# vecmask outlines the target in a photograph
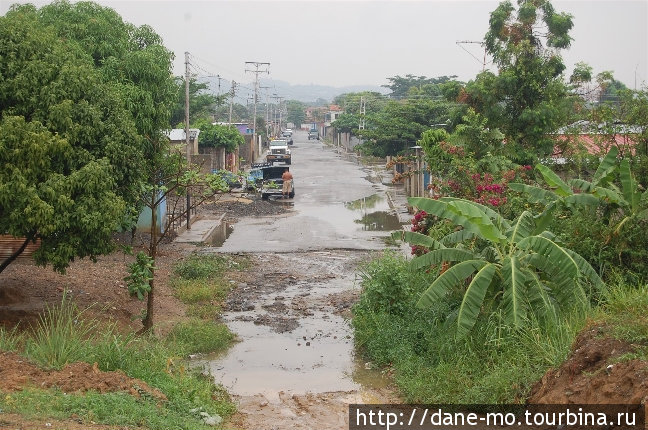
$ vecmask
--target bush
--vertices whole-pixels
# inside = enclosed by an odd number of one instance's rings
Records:
[[[414,274],[404,258],[387,254],[368,264],[363,277],[363,292],[354,310],[353,325],[356,347],[365,359],[377,366],[389,368],[407,403],[522,403],[532,385],[549,367],[558,366],[567,355],[576,333],[584,324],[584,315],[578,315],[549,324],[530,321],[524,330],[506,328],[499,313],[480,316],[470,336],[458,340],[450,326],[452,320],[444,322],[445,317],[456,308],[461,298],[460,294],[450,295],[424,310],[414,308],[421,291],[429,285],[432,274]],[[405,306],[397,307],[387,298],[394,297],[393,290],[404,293]]]
[[[383,256],[364,265],[360,270],[360,276],[362,281],[363,291],[360,301],[354,306],[354,312],[358,313],[366,311],[383,312],[390,314],[400,315],[410,312],[414,307],[423,288],[419,287],[420,281],[424,279],[431,279],[430,275],[426,273],[409,271],[409,263],[404,257],[391,252],[386,252]]]

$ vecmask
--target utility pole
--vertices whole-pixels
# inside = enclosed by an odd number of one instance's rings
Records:
[[[258,77],[259,73],[269,73],[269,69],[261,70],[260,71],[260,67],[266,66],[269,68],[270,62],[257,62],[249,61],[244,63],[247,65],[251,65],[255,66],[255,70],[244,70],[247,72],[255,73],[254,98],[254,106],[253,129],[253,136],[254,144],[257,145],[256,122],[257,105],[258,95]]]
[[[234,81],[232,81],[231,86],[230,93],[229,114],[229,124],[231,127],[232,123],[233,104],[233,100],[235,95],[235,91],[237,83]]]
[[[186,68],[185,77],[185,132],[186,150],[187,168],[190,168],[191,160],[191,154],[189,127],[189,83],[190,79],[189,64],[189,52],[185,52],[185,64]],[[190,221],[190,204],[191,200],[189,187],[187,187],[186,202],[186,229],[191,230]]]
[[[360,119],[359,129],[361,130],[365,129],[365,125],[366,105],[366,101],[364,100],[364,96],[361,96],[360,101],[360,115],[361,121]]]
[[[268,100],[268,89],[272,87],[266,86],[260,86],[260,89],[264,89],[265,91],[265,116],[266,130],[266,134],[269,135],[269,121]]]
[[[276,126],[275,130],[275,134],[278,134],[280,130],[281,124],[281,103],[284,97],[280,97],[275,94],[272,98],[276,100],[278,104],[275,109],[275,114],[273,120]],[[279,120],[277,124],[277,118],[276,111],[280,112],[279,113]]]

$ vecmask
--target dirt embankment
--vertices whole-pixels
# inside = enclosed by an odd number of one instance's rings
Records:
[[[550,370],[535,384],[529,397],[529,403],[552,404],[645,404],[648,399],[648,362],[637,359],[632,359],[629,353],[636,352],[638,346],[604,336],[604,327],[594,326],[582,331],[574,343],[570,356],[559,368]]]

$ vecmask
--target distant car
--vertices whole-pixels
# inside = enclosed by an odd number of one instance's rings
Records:
[[[308,134],[308,139],[310,140],[312,139],[319,140],[319,132],[316,130],[310,130]]]
[[[221,176],[225,182],[228,186],[230,191],[233,189],[242,188],[244,181],[243,177],[224,169],[214,169],[211,173]]]

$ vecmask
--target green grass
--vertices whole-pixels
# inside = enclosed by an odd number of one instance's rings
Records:
[[[604,298],[604,304],[597,311],[594,315],[594,319],[604,326],[605,334],[612,337],[632,343],[648,343],[648,285],[643,285],[636,287],[630,287],[621,283],[617,283],[609,288]]]
[[[193,319],[179,324],[174,327],[169,336],[171,340],[181,345],[187,350],[197,353],[218,352],[227,348],[235,338],[234,334],[223,324],[215,324],[210,321],[197,319]]]
[[[431,309],[417,310],[414,305],[421,291],[429,286],[431,274],[411,273],[405,261],[388,254],[364,268],[363,293],[359,302],[354,308],[353,324],[356,347],[366,359],[381,367],[389,367],[406,401],[414,403],[464,403],[479,404],[524,402],[532,384],[550,368],[559,366],[568,354],[575,335],[585,325],[586,315],[577,315],[556,323],[532,323],[524,330],[513,330],[502,325],[497,315],[480,319],[470,337],[460,340],[455,339],[453,328],[446,323],[446,317],[457,306],[456,297],[437,302]],[[396,305],[393,299],[399,299],[407,307]]]
[[[120,370],[130,377],[139,379],[166,394],[168,401],[159,404],[153,399],[138,399],[125,393],[106,393],[64,394],[59,391],[33,389],[0,395],[0,411],[18,413],[28,418],[50,418],[64,419],[74,416],[84,421],[123,426],[135,426],[154,429],[200,429],[213,428],[203,424],[198,410],[226,418],[236,410],[224,387],[215,384],[210,376],[203,375],[199,369],[190,369],[184,359],[191,354],[222,351],[231,345],[235,337],[224,324],[217,322],[220,314],[220,304],[226,297],[231,285],[225,278],[229,271],[244,270],[251,264],[245,257],[207,256],[194,255],[179,263],[174,270],[175,277],[172,281],[177,297],[189,306],[190,311],[195,317],[172,328],[167,337],[124,335],[117,332],[113,326],[102,326],[90,319],[66,299],[58,306],[47,309],[37,327],[30,333],[19,334],[15,331],[0,330],[0,349],[17,351],[45,368],[58,368],[75,361],[96,362],[102,371]]]
[[[5,351],[16,351],[23,342],[23,337],[16,327],[10,330],[0,326],[0,350]]]
[[[44,367],[49,368],[61,369],[64,365],[84,358],[84,346],[87,341],[92,341],[99,322],[84,317],[84,312],[79,310],[71,301],[64,296],[60,305],[46,308],[32,334],[26,340],[25,351],[28,358]]]

